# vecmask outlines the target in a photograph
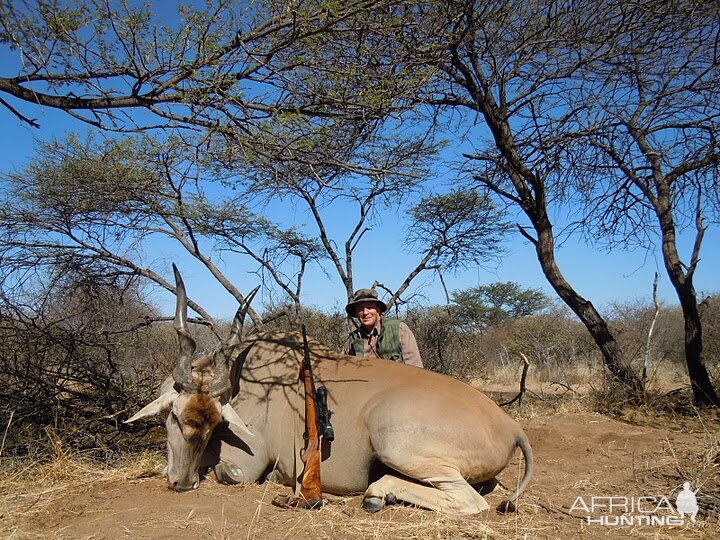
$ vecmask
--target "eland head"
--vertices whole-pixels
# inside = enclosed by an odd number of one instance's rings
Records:
[[[176,283],[176,311],[173,325],[177,333],[179,348],[179,353],[172,373],[173,387],[128,419],[126,424],[156,414],[166,415],[165,423],[167,432],[168,456],[167,478],[169,487],[177,491],[187,491],[198,487],[200,461],[214,428],[222,421],[226,421],[247,435],[254,436],[228,402],[231,385],[229,374],[230,364],[241,341],[244,318],[251,302],[259,287],[249,294],[236,313],[228,339],[212,352],[195,356],[196,343],[190,333],[188,326],[186,290],[178,269],[173,265]]]

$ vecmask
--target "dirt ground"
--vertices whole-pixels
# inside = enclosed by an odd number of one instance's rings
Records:
[[[535,411],[531,403],[520,418],[533,445],[535,460],[534,478],[520,501],[517,514],[499,515],[494,509],[507,492],[500,487],[486,497],[492,510],[475,517],[449,517],[419,509],[395,504],[371,516],[360,509],[361,497],[328,497],[324,508],[318,511],[287,511],[271,506],[272,497],[290,492],[288,488],[272,483],[239,487],[220,485],[210,476],[193,493],[171,493],[158,471],[147,477],[130,474],[109,479],[87,480],[87,474],[77,484],[9,495],[0,514],[0,538],[77,538],[100,539],[129,538],[177,539],[192,538],[210,539],[379,538],[720,538],[717,497],[720,478],[719,429],[717,420],[627,418],[622,421],[574,407]],[[664,507],[652,513],[663,495],[673,504],[684,480],[692,482],[694,490],[701,484],[697,497],[700,509],[696,524],[674,525],[665,523],[612,525],[586,522],[587,512],[578,508],[578,496],[587,505],[608,500],[599,497],[626,497],[629,501],[644,497],[642,510],[658,517],[673,515]],[[502,484],[513,488],[522,472],[521,458],[517,459],[499,478]],[[598,521],[623,512],[595,508],[590,517]]]

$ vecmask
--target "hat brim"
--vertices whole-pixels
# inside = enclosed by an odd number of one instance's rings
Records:
[[[372,298],[366,299],[360,299],[356,301],[348,303],[345,308],[347,314],[351,317],[355,317],[355,307],[359,304],[369,302],[373,302],[379,305],[379,309],[380,313],[384,313],[387,309],[387,305],[380,300]]]

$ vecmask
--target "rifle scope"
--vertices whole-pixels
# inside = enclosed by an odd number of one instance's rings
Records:
[[[334,439],[334,429],[330,422],[330,414],[327,403],[327,397],[328,393],[325,386],[321,386],[316,389],[317,400],[319,412],[318,417],[319,428],[323,433],[324,439],[331,443]]]

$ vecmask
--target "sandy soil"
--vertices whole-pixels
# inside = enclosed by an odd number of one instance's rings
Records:
[[[521,419],[535,451],[535,472],[530,487],[521,499],[517,514],[498,515],[494,509],[506,492],[500,488],[486,497],[493,509],[482,515],[470,517],[449,517],[412,507],[390,506],[371,516],[360,509],[361,497],[328,497],[325,507],[318,511],[294,511],[278,509],[269,503],[275,495],[289,493],[289,489],[272,483],[240,487],[220,485],[210,476],[192,493],[169,492],[161,476],[90,481],[66,489],[64,493],[50,492],[31,498],[18,496],[11,527],[0,525],[0,538],[151,538],[155,539],[216,538],[279,539],[294,538],[720,538],[717,509],[710,508],[712,497],[702,498],[703,491],[717,494],[720,478],[718,450],[719,424],[715,421],[656,421],[653,426],[646,418],[622,422],[598,414],[568,410],[534,413],[531,407]],[[656,497],[666,496],[673,503],[683,480],[704,484],[698,494],[701,511],[697,523],[679,526],[657,525],[626,525],[616,527],[586,523],[584,512],[570,511],[579,496],[589,505],[593,496]],[[498,478],[505,486],[514,486],[522,469],[518,459]],[[608,516],[607,511],[597,510],[591,517]],[[43,497],[53,499],[43,504]]]

